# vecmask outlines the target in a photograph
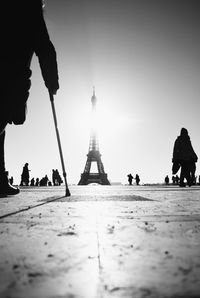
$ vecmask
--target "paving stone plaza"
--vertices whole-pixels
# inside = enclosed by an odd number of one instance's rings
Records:
[[[112,298],[116,297],[137,298],[195,298],[200,297],[200,186],[181,188],[174,186],[94,186],[70,186],[71,197],[64,197],[64,187],[23,187],[20,194],[15,197],[1,198],[0,203],[0,298]]]

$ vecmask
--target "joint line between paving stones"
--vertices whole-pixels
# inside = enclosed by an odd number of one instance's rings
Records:
[[[96,222],[96,229],[97,243],[98,257],[98,262],[99,270],[100,272],[102,268],[101,263],[100,248],[99,236],[98,231],[98,226]]]
[[[0,216],[0,220],[1,219],[14,215],[24,212],[29,211],[31,209],[36,208],[41,206],[52,202],[55,201],[65,198],[65,196],[64,196],[62,197],[61,197],[49,200],[49,201],[38,204],[33,206],[29,206],[20,210],[5,214],[5,215]]]
[[[97,244],[98,260],[99,277],[100,287],[99,296],[97,297],[102,298],[103,298],[102,290],[101,290],[103,285],[102,274],[102,270],[103,268],[101,262],[100,246],[100,243],[98,229],[98,224],[96,220],[96,230]]]

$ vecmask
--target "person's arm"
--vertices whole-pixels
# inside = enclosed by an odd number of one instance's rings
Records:
[[[179,143],[177,139],[174,144],[173,153],[172,162],[177,162],[179,158]]]
[[[56,92],[59,88],[58,68],[57,63],[56,52],[54,46],[50,40],[46,25],[44,20],[43,13],[40,1],[35,1],[34,4],[34,8],[35,16],[33,15],[34,19],[33,20],[33,32],[34,50],[36,54],[38,57],[42,75],[46,86],[49,89],[50,93],[55,94]]]
[[[192,159],[195,163],[196,162],[198,161],[198,157],[193,148],[192,143],[191,145]]]

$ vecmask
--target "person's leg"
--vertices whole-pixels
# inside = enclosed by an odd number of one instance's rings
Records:
[[[14,187],[9,184],[8,177],[8,172],[6,172],[5,167],[5,158],[4,153],[5,135],[5,129],[6,125],[5,123],[1,123],[0,126],[0,196],[14,195],[19,193],[19,189]]]
[[[186,168],[185,175],[187,182],[188,186],[192,186],[193,182],[192,176],[189,168]]]
[[[183,162],[182,165],[182,177],[179,177],[182,179],[183,176],[183,181],[185,177],[188,185],[189,186],[193,185],[192,184],[191,168],[190,162]],[[181,182],[180,180],[180,184],[181,186]]]
[[[186,163],[182,162],[179,164],[181,165],[180,180],[179,184],[181,187],[185,186],[184,180],[185,176],[185,164]]]
[[[192,182],[191,180],[192,184],[197,184],[195,182],[195,178],[196,166],[195,162],[191,162],[190,165],[190,170],[191,178]]]

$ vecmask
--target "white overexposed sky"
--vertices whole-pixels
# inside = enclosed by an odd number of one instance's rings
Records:
[[[127,174],[139,174],[143,183],[163,182],[166,175],[171,176],[172,156],[173,144],[182,127],[187,128],[195,151],[200,159],[200,116],[200,2],[196,0],[81,0],[47,0],[44,13],[50,36],[57,52],[60,82],[60,89],[55,97],[55,103],[58,120],[58,124],[69,183],[77,183],[84,168],[89,147],[91,106],[92,89],[95,85],[97,100],[97,109],[100,115],[99,137],[100,151],[105,170],[111,182],[127,183]],[[7,130],[6,149],[6,165],[10,175],[14,176],[14,182],[19,183],[23,165],[28,161],[31,177],[40,178],[47,174],[51,179],[51,170],[55,168],[62,172],[60,162],[51,108],[46,87],[44,85],[36,56],[34,56],[31,67],[33,72],[26,123],[22,126],[9,126]],[[197,162],[197,175],[200,175],[200,166]]]

